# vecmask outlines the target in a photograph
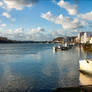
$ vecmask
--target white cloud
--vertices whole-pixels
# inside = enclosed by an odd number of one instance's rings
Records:
[[[68,17],[64,17],[61,13],[59,16],[55,16],[50,13],[52,12],[46,12],[48,13],[44,13],[40,16],[43,18],[54,23],[62,25],[63,29],[69,29],[67,30],[71,29],[71,30],[83,27],[88,24],[85,22],[87,21],[81,20],[80,20],[77,18],[71,19],[73,18]]]
[[[17,40],[31,40],[40,41],[49,40],[51,37],[50,36],[46,34],[44,29],[40,27],[31,29],[27,32],[24,32],[26,31],[22,28],[18,28],[14,30],[10,29],[1,33],[3,37],[4,36],[10,38],[8,39]]]
[[[4,32],[2,32],[2,36],[8,37],[9,39],[16,40],[26,40],[26,34],[25,36],[23,28],[18,28],[14,30],[11,29],[7,30]]]
[[[46,33],[46,30],[40,27],[35,28],[28,30],[30,31],[24,32],[26,31],[22,28],[18,28],[14,30],[10,29],[3,32],[0,32],[1,36],[3,36],[13,40],[31,40],[32,42],[32,40],[36,41],[40,41],[53,40],[55,37],[64,36],[67,34],[67,35],[71,35],[70,31],[66,31],[65,33],[65,31],[60,29],[58,30],[49,30],[49,33]]]
[[[25,7],[33,7],[31,6],[38,2],[38,0],[3,0],[4,4],[5,4],[6,8],[11,9],[21,10]]]
[[[0,27],[6,27],[8,25],[6,24],[1,24]]]
[[[7,18],[11,18],[11,15],[6,12],[3,12],[2,15]]]
[[[84,14],[79,14],[78,17],[86,20],[92,21],[92,11]]]
[[[32,34],[44,32],[45,30],[40,27],[33,29],[31,29],[29,33]]]
[[[32,40],[44,40],[48,39],[46,34],[45,33],[45,29],[44,29],[40,27],[36,27],[38,28],[34,28],[28,31],[30,32],[28,33],[30,36]]]
[[[3,5],[3,4],[0,0],[0,7],[4,6]]]
[[[2,15],[3,16],[9,19],[13,22],[17,21],[16,20],[15,18],[12,18],[10,14],[6,12],[3,12]]]
[[[58,3],[59,6],[65,9],[66,9],[66,12],[67,10],[69,14],[71,15],[75,15],[79,12],[77,10],[77,5],[73,5],[69,3],[64,1],[65,0],[60,0]]]

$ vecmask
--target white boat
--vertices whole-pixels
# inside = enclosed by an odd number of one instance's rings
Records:
[[[61,50],[61,46],[54,46],[53,49],[54,51],[59,50]]]
[[[80,60],[79,63],[79,70],[84,72],[87,73],[92,74],[92,60],[84,59],[86,60]]]
[[[71,48],[67,43],[64,44],[56,46],[53,47],[54,52],[55,51],[62,50],[67,50]]]

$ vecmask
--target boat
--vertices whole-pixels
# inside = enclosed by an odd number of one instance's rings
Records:
[[[68,50],[70,48],[68,46],[64,46],[58,45],[60,46],[54,46],[53,49],[55,51],[62,50],[60,51],[64,50]]]
[[[54,46],[53,49],[54,51],[61,50],[63,49],[61,49],[62,47],[60,45],[58,46]]]
[[[82,60],[79,60],[79,71],[84,72],[88,74],[92,74],[92,60],[86,59]]]

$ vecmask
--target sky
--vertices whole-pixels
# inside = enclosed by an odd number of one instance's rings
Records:
[[[9,39],[16,40],[34,40],[38,41],[42,40],[43,41],[47,40],[51,40],[56,37],[67,36],[73,36],[78,34],[79,32],[84,31],[92,31],[91,29],[92,25],[92,0],[0,0],[0,36],[8,37]]]

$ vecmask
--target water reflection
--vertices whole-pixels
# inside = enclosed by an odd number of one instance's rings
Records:
[[[80,80],[82,79],[86,78],[83,76],[85,75],[80,74],[78,70],[79,68],[79,64],[80,54],[82,58],[86,58],[87,57],[92,58],[92,53],[86,52],[81,49],[81,52],[79,47],[77,47],[73,48],[67,51],[60,51],[56,53],[53,54],[53,50],[52,49],[53,45],[39,44],[27,44],[29,45],[23,44],[22,45],[16,44],[10,44],[6,46],[7,45],[2,44],[0,55],[0,91],[7,92],[9,92],[13,90],[16,92],[16,90],[20,92],[25,92],[23,91],[30,92],[37,92],[43,90],[42,92],[48,92],[48,90],[52,90],[59,87],[63,87],[78,86],[80,85]],[[92,81],[90,78],[86,80]],[[81,80],[81,86],[83,82]],[[8,52],[9,54],[6,53]],[[2,53],[3,51],[3,55]],[[80,79],[79,81],[79,77]],[[11,54],[12,53],[14,54]]]
[[[80,85],[86,85],[87,86],[88,85],[92,85],[92,75],[87,74],[85,73],[81,73],[80,71],[79,82],[80,80]]]
[[[26,91],[27,85],[25,81],[22,77],[22,76],[14,74],[11,72],[11,69],[9,64],[4,64],[2,65],[3,67],[3,73],[1,78],[0,76],[0,92],[5,92],[16,91],[20,91],[21,92],[22,91],[23,92],[25,89]]]
[[[60,87],[65,87],[78,86],[79,85],[78,82],[78,71],[77,73],[78,65],[78,61],[77,63],[78,59],[79,58],[75,59],[77,56],[77,51],[76,53],[74,49],[71,49],[73,50],[69,50],[67,53],[67,51],[60,53],[58,53],[57,62],[60,73],[59,71],[59,78],[58,83]]]

